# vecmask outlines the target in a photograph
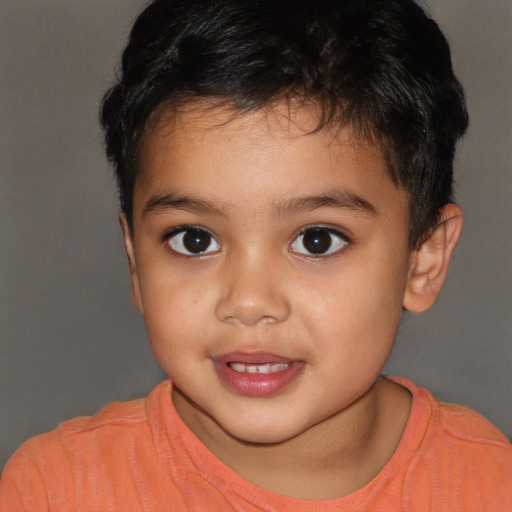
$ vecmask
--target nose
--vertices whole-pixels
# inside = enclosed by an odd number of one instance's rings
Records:
[[[216,316],[220,321],[246,326],[256,326],[262,324],[271,324],[283,322],[289,317],[291,311],[289,298],[285,289],[285,280],[282,273],[276,264],[268,259],[246,257],[236,261],[227,262],[223,271],[222,290],[216,305]]]

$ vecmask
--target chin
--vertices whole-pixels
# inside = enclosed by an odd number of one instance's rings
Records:
[[[278,444],[289,440],[300,433],[297,428],[297,425],[290,426],[284,425],[278,420],[278,424],[270,423],[265,423],[261,421],[248,421],[243,424],[235,423],[230,421],[223,424],[219,424],[230,436],[244,443],[257,444]]]

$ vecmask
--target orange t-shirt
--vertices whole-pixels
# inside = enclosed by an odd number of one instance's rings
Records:
[[[430,393],[405,380],[396,379],[413,393],[414,400],[408,424],[396,452],[380,474],[362,489],[341,498],[321,501],[290,499],[261,489],[240,477],[209,452],[181,420],[173,408],[170,398],[171,383],[165,382],[156,387],[147,398],[124,403],[112,403],[92,417],[80,417],[61,424],[56,430],[30,439],[13,456],[6,466],[0,484],[0,508],[1,512],[32,511],[117,511],[275,511],[367,511],[512,512],[512,446],[500,432],[481,416],[466,408],[437,402]]]

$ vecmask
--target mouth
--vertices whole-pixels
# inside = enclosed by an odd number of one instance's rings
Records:
[[[222,384],[230,391],[242,396],[257,397],[266,397],[277,394],[282,391],[298,378],[305,366],[303,361],[292,360],[288,358],[273,354],[262,354],[232,353],[213,358],[215,370]]]

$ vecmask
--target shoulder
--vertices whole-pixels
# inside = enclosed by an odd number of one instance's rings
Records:
[[[471,471],[478,476],[480,482],[488,482],[492,486],[492,481],[496,482],[503,481],[512,493],[512,445],[502,432],[484,417],[475,411],[463,406],[448,403],[438,402],[431,396],[430,400],[433,404],[433,410],[431,434],[433,440],[437,440],[443,453],[453,457],[461,464],[468,464],[466,471]]]
[[[450,457],[454,459],[447,467],[452,474],[454,470],[459,474],[469,474],[477,480],[479,487],[490,489],[502,489],[507,492],[512,506],[512,445],[502,432],[484,417],[475,411],[463,406],[440,402],[434,408],[432,431],[432,439],[437,441],[439,445],[437,452],[439,456]],[[431,400],[436,401],[432,396]]]
[[[70,451],[72,457],[79,453],[76,448],[91,448],[108,442],[115,437],[117,444],[136,430],[144,429],[147,424],[146,399],[138,399],[126,402],[112,402],[93,415],[89,416],[81,416],[62,422],[55,430],[35,436],[24,443],[15,455],[22,455],[28,458],[41,459],[46,453],[51,452],[54,456],[61,452]]]
[[[459,440],[463,442],[493,446],[503,448],[507,451],[511,449],[512,445],[502,432],[481,414],[467,407],[437,400],[429,390],[417,386],[409,380],[401,378],[391,378],[396,382],[400,383],[410,391],[413,397],[413,408],[411,412],[410,423],[417,424],[425,427],[429,433],[442,434],[454,441]]]
[[[137,399],[125,402],[112,402],[93,415],[87,416],[81,416],[62,422],[57,428],[52,431],[37,435],[25,442],[14,455],[14,460],[20,456],[41,458],[46,452],[50,451],[55,455],[58,450],[65,451],[69,449],[76,453],[77,448],[85,447],[89,450],[98,445],[107,444],[115,439],[116,447],[125,440],[129,440],[135,434],[141,442],[145,431],[149,434],[154,413],[154,404],[161,396],[167,394],[169,385],[166,381],[157,386],[146,398]]]
[[[150,459],[155,456],[155,447],[152,430],[152,405],[158,395],[166,392],[167,383],[161,383],[147,398],[124,402],[115,402],[108,405],[92,416],[82,416],[63,422],[53,431],[38,435],[28,440],[18,449],[5,466],[0,483],[0,510],[32,510],[44,509],[43,504],[62,503],[64,494],[78,486],[84,489],[98,489],[114,468],[120,478],[131,475],[134,460],[143,459]],[[7,503],[10,508],[5,508]]]
[[[477,412],[469,408],[451,403],[437,402],[432,395],[430,399],[434,406],[434,410],[439,416],[439,421],[441,428],[445,431],[447,435],[454,439],[473,444],[481,444],[489,447],[493,446],[509,451],[512,449],[512,445],[501,431],[488,420]]]
[[[488,451],[495,447],[498,452],[502,451],[510,456],[512,452],[512,445],[502,432],[481,414],[467,407],[437,400],[429,390],[411,385],[411,389],[420,412],[428,417],[428,433],[445,438],[448,442],[468,449],[481,447]]]
[[[96,432],[105,432],[109,430],[114,430],[118,431],[125,430],[139,426],[147,421],[146,404],[146,399],[138,399],[125,402],[113,402],[107,405],[93,415],[89,416],[81,416],[62,422],[54,431],[32,438],[34,442],[47,436],[63,437],[82,436],[91,435]]]
[[[409,445],[407,471],[422,488],[441,489],[442,499],[454,499],[453,503],[463,504],[462,510],[503,510],[512,509],[512,445],[501,431],[480,414],[466,407],[438,401],[428,390],[417,387],[409,381],[396,379],[413,393],[413,406],[404,438]],[[476,507],[477,502],[482,504],[482,508]]]

